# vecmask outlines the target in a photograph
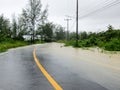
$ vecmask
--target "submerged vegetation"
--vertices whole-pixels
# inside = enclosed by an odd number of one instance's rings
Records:
[[[5,51],[10,48],[14,48],[20,46],[28,45],[28,41],[32,43],[31,44],[35,43],[37,41],[39,36],[42,29],[41,28],[46,25],[47,17],[47,6],[43,11],[41,1],[39,0],[29,0],[29,1],[26,8],[22,9],[22,11],[18,18],[15,17],[15,15],[13,16],[12,21],[11,21],[5,17],[4,17],[3,13],[1,16],[0,14],[0,52],[1,52]],[[26,42],[24,36],[26,36],[29,38],[25,38],[28,40]]]
[[[24,41],[20,41],[11,39],[6,39],[6,40],[0,43],[0,52],[3,52],[11,48],[16,48],[17,47],[29,45],[29,43]]]
[[[103,31],[98,33],[89,32],[87,33],[88,32],[83,32],[79,33],[79,42],[78,47],[92,47],[96,46],[104,49],[110,51],[120,51],[120,29],[115,29],[110,25],[109,24],[108,29],[107,31]],[[75,34],[73,38],[73,33],[71,33],[70,38],[70,40],[69,41],[65,41],[65,45],[69,46],[67,45],[75,46]]]
[[[76,37],[76,33],[74,32],[69,32],[65,31],[65,28],[60,25],[57,25],[52,23],[47,20],[48,12],[47,14],[48,8],[46,7],[43,11],[42,9],[42,5],[40,1],[41,0],[29,0],[28,6],[22,11],[18,18],[17,19],[14,15],[12,22],[9,22],[11,21],[3,16],[5,15],[0,15],[0,52],[5,51],[10,48],[14,48],[20,46],[22,46],[35,43],[35,42],[39,43],[48,42],[63,42],[67,45],[66,46],[70,45],[75,47]],[[80,32],[79,35],[78,47],[91,47],[96,46],[102,48],[106,50],[113,51],[120,51],[120,29],[115,29],[110,25],[109,24],[108,30],[96,33],[94,32]],[[25,40],[24,36],[28,36],[27,41]],[[29,40],[29,43],[28,42]]]

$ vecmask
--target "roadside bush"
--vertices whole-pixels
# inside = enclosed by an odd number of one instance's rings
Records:
[[[8,42],[5,41],[0,43],[0,52],[3,52],[7,50],[7,49],[14,48],[21,46],[29,45],[27,44],[29,43],[22,41],[15,41],[11,39],[8,41],[7,39]]]
[[[65,46],[74,46],[75,44],[75,40],[73,38],[72,40],[66,41],[65,42]]]
[[[116,39],[111,39],[111,41],[105,44],[104,48],[106,49],[104,50],[115,51],[120,51],[120,40],[119,40],[115,38]]]

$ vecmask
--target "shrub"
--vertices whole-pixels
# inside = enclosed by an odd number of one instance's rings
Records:
[[[106,43],[104,47],[105,47],[106,50],[113,51],[120,51],[120,40],[119,40],[115,38],[116,39],[111,39],[110,42]]]

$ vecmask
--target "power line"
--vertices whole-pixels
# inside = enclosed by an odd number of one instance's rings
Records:
[[[97,6],[101,5],[102,3],[102,5],[108,3],[108,1],[110,2],[110,1],[114,1],[112,0],[109,1],[110,0],[105,0],[104,2],[99,2],[99,4],[95,5],[95,7],[93,7],[91,8],[93,9],[97,7],[96,6]],[[75,26],[76,22],[76,21],[77,20],[74,20],[70,28],[71,31]],[[67,17],[76,19],[75,18],[74,16],[65,15]],[[86,10],[85,9],[82,11],[86,11],[89,12],[87,11],[91,9]],[[96,3],[91,3],[94,5]]]
[[[79,19],[83,18],[88,17],[88,16],[93,14],[104,10],[111,7],[116,5],[120,3],[120,0],[113,0],[115,1],[111,0],[105,0],[105,1],[98,4],[94,7],[92,9],[94,10],[88,11],[91,9],[86,10],[82,10],[81,13],[82,14],[84,15],[80,15],[79,18]],[[82,11],[86,11],[88,13],[84,14],[82,13]],[[96,10],[97,6],[99,6],[102,5],[102,7],[101,7],[97,9]],[[76,18],[73,16],[68,16],[71,18]]]
[[[70,28],[71,31],[74,27],[76,22],[75,20],[74,20]]]
[[[88,13],[84,15],[79,16],[79,19],[87,17],[93,14],[104,10],[111,7],[116,5],[119,4],[120,4],[120,0],[113,0],[115,1],[111,0],[105,0],[105,1],[98,4],[97,6],[101,5],[104,7],[101,7]],[[70,29],[71,31],[72,27],[73,29],[75,25],[75,21],[74,21]],[[73,18],[74,18],[76,17],[70,16],[68,17]],[[96,8],[95,6],[94,8]],[[103,3],[104,4],[102,4],[102,3]]]
[[[68,16],[65,20],[67,23],[67,28],[66,39],[69,40],[69,21],[71,20]]]
[[[104,4],[105,6],[107,2],[108,3],[108,1],[109,1],[110,4],[112,2],[110,1],[114,1],[113,0],[106,0],[103,2],[99,2],[99,4],[95,5],[95,7],[92,7],[92,9],[96,8],[97,7],[96,6],[103,5]],[[77,20],[74,20],[70,28],[71,31],[75,26],[76,22],[76,21]],[[67,17],[76,19],[75,18],[74,16],[65,15]],[[86,10],[83,11],[85,11],[89,12],[87,11],[90,9]],[[91,3],[94,5],[96,3]]]
[[[79,17],[79,18],[83,18],[95,13],[96,13],[105,9],[113,6],[120,3],[120,2],[117,2],[120,0],[115,0],[115,1],[105,6],[95,10],[89,13]]]
[[[86,10],[87,13],[92,10],[94,10],[98,8],[100,8],[101,4],[103,6],[112,2],[114,1],[112,0],[105,0],[104,2],[101,0],[103,2],[99,2],[97,5],[95,2],[90,4],[93,6],[94,5],[96,6],[92,7],[85,7],[85,9],[82,9],[80,12],[81,14],[85,12]],[[89,6],[89,5],[88,4],[88,6]]]
[[[88,16],[98,12],[103,11],[103,10],[111,7],[120,3],[120,0],[115,0],[115,1],[105,6],[95,10],[82,16],[79,16],[79,19],[83,18],[88,17]]]

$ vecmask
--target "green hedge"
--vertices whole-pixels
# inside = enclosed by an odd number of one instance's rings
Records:
[[[5,41],[0,43],[0,52],[3,52],[11,48],[16,48],[16,47],[28,45],[28,43],[23,41],[15,41],[9,40],[11,41],[5,42]]]

